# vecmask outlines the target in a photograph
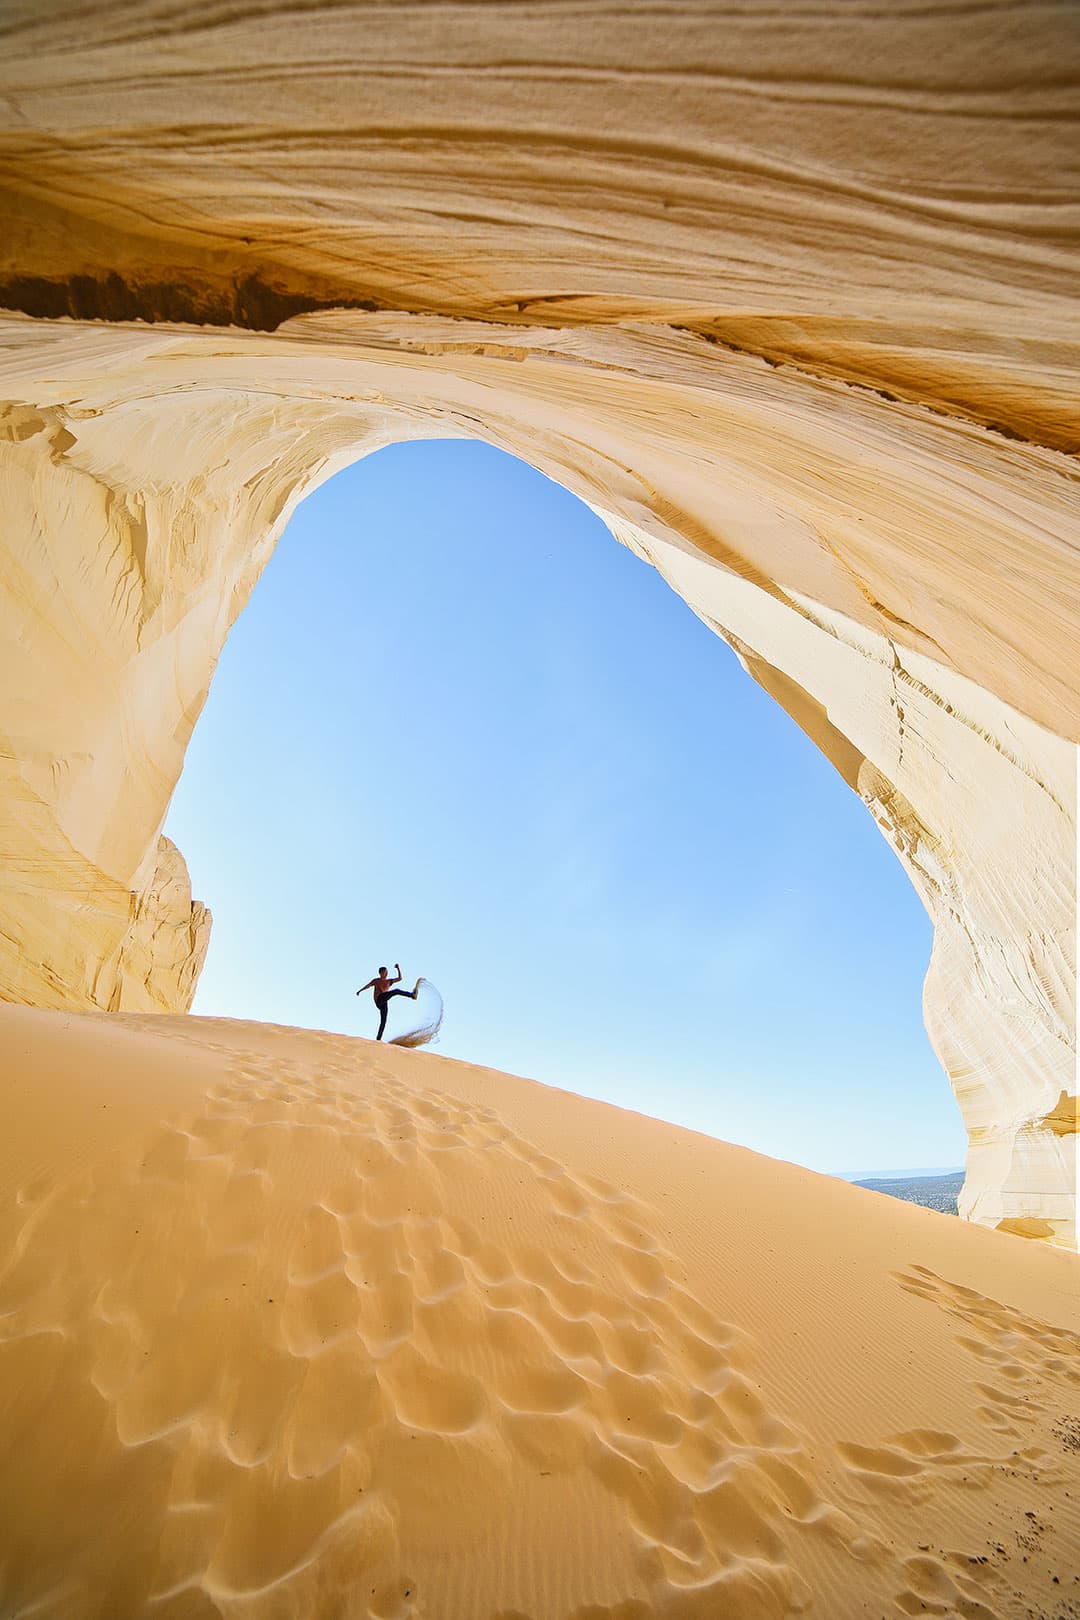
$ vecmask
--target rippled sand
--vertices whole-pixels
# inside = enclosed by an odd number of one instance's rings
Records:
[[[470,1065],[339,1036],[221,1020],[75,1015],[0,1006],[0,1188],[0,1601],[9,1616],[367,1617],[379,1620],[764,1620],[796,1612],[835,1617],[933,1614],[983,1620],[1080,1613],[1080,1269],[1074,1256],[927,1212],[643,1117]]]

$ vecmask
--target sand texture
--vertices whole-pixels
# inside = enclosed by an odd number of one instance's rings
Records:
[[[460,5],[81,3],[58,10],[10,0],[1,13],[0,172],[7,228],[0,238],[0,619],[0,998],[58,1008],[172,1012],[189,1006],[210,923],[160,830],[224,640],[298,500],[326,476],[387,442],[443,435],[481,437],[528,460],[580,496],[720,634],[858,792],[909,873],[936,927],[925,1001],[927,1028],[965,1117],[970,1143],[963,1215],[1067,1246],[1076,1244],[1076,740],[1080,736],[1077,273],[1080,32],[1074,7],[1036,3],[845,5]]]
[[[0,1603],[9,1617],[372,1617],[378,1620],[758,1620],[928,1614],[976,1620],[1056,1620],[1080,1610],[1080,1301],[1074,1257],[913,1207],[664,1124],[491,1071],[339,1036],[216,1020],[67,1013],[0,1007],[4,1136],[0,1149]]]

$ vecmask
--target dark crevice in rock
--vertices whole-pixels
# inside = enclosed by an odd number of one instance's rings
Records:
[[[320,310],[342,308],[376,311],[380,307],[375,301],[343,297],[320,299],[304,294],[281,291],[252,274],[215,287],[176,280],[149,280],[131,284],[115,271],[99,276],[81,274],[62,279],[31,276],[10,276],[0,282],[0,308],[16,310],[36,318],[89,320],[229,326],[271,332],[291,317]]]
[[[965,422],[1012,442],[1073,456],[1080,452],[1080,442],[1072,423],[1058,429],[1047,422],[1036,425],[1021,418],[1015,424],[983,414],[971,400],[959,397],[935,400],[924,397],[914,388],[885,388],[863,371],[846,373],[835,365],[816,364],[805,355],[785,352],[781,347],[767,351],[739,343],[707,326],[678,323],[672,329],[704,341],[714,347],[760,361],[772,369],[787,369],[818,381],[831,382],[881,399],[887,403],[914,407],[945,420]]]

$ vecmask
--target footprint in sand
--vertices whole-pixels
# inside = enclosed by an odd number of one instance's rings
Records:
[[[1080,1387],[1080,1335],[1025,1315],[1015,1308],[962,1285],[952,1283],[919,1265],[893,1275],[906,1291],[938,1305],[962,1322],[968,1330],[955,1341],[985,1364],[988,1371],[1015,1384],[1033,1378]],[[1025,1399],[1042,1399],[1034,1389]]]
[[[770,1405],[753,1379],[753,1345],[737,1328],[713,1316],[689,1289],[655,1212],[608,1181],[578,1174],[507,1127],[492,1110],[366,1072],[361,1084],[328,1048],[316,1067],[272,1065],[223,1049],[231,1071],[196,1114],[47,1195],[28,1188],[0,1290],[0,1373],[30,1393],[25,1414],[40,1455],[85,1457],[83,1495],[63,1499],[68,1565],[88,1569],[88,1599],[69,1613],[141,1613],[148,1599],[86,1550],[109,1541],[108,1504],[119,1488],[140,1500],[124,1567],[155,1570],[154,1612],[167,1620],[209,1617],[223,1593],[237,1615],[362,1613],[375,1620],[438,1615],[439,1593],[419,1591],[409,1573],[446,1515],[445,1481],[453,1479],[456,1532],[474,1557],[504,1530],[528,1481],[527,1512],[563,1524],[562,1486],[596,1506],[613,1544],[633,1550],[617,1601],[570,1606],[567,1620],[780,1620],[809,1601],[793,1543],[809,1537],[812,1563],[847,1557],[854,1528],[828,1501],[802,1438]],[[22,1570],[56,1565],[29,1513],[18,1530]],[[48,1398],[56,1380],[78,1393],[60,1407]]]

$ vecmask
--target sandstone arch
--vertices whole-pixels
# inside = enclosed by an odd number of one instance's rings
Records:
[[[1075,36],[1064,15],[1022,5],[989,9],[974,38],[950,11],[806,12],[782,26],[756,5],[734,9],[721,29],[709,7],[566,20],[559,7],[492,8],[479,24],[464,7],[316,8],[303,14],[304,62],[288,68],[290,13],[176,12],[120,4],[60,23],[12,8],[7,21],[10,115],[2,152],[11,235],[2,283],[0,466],[8,524],[4,578],[4,880],[0,996],[55,1006],[170,1009],[188,1005],[209,925],[160,826],[221,645],[296,501],[323,476],[382,443],[440,433],[485,436],[579,493],[725,637],[867,803],[924,897],[937,929],[925,1014],[972,1135],[965,1208],[976,1220],[1075,1242],[1076,343],[1068,341],[1076,193],[1069,176]]]

